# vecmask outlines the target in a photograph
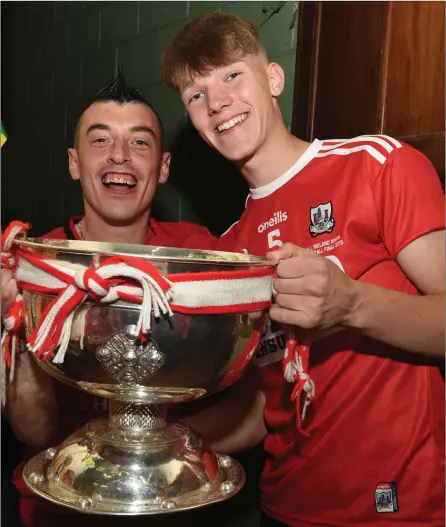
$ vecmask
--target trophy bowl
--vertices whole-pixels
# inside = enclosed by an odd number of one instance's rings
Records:
[[[24,319],[29,351],[40,366],[55,379],[109,400],[109,418],[90,421],[60,444],[30,459],[23,471],[24,480],[34,493],[52,502],[75,510],[93,514],[126,515],[156,514],[195,508],[228,499],[242,488],[245,478],[243,468],[231,457],[218,455],[187,425],[166,420],[168,405],[190,401],[225,389],[242,376],[258,344],[260,330],[248,319],[248,313],[268,306],[271,300],[273,265],[261,257],[243,254],[107,243],[26,238],[14,240],[18,263],[15,273],[23,298]]]

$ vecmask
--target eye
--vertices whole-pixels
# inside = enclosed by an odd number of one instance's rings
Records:
[[[93,140],[93,143],[104,143],[106,142],[106,138],[100,137],[102,138],[97,138]]]
[[[190,103],[195,101],[198,100],[204,96],[204,93],[202,92],[198,92],[190,97],[189,102]]]
[[[242,74],[240,73],[242,72],[233,72],[229,74],[226,80],[233,80]]]
[[[144,140],[140,139],[136,140],[133,142],[138,146],[148,146],[148,142]]]

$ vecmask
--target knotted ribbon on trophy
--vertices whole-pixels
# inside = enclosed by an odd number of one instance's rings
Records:
[[[192,314],[229,314],[268,307],[270,300],[265,293],[265,284],[271,280],[271,269],[228,272],[181,273],[165,276],[149,262],[137,257],[121,256],[106,258],[95,270],[76,264],[62,265],[55,260],[49,260],[25,251],[17,251],[17,265],[15,274],[19,287],[31,292],[57,295],[47,307],[35,329],[28,339],[28,348],[39,357],[50,358],[58,347],[58,351],[52,362],[62,362],[69,342],[73,317],[76,309],[87,300],[102,304],[118,302],[143,304],[137,326],[137,336],[144,342],[151,330],[152,314],[157,318],[163,315],[171,316],[174,312]]]
[[[5,401],[6,379],[6,374],[7,366],[9,369],[9,381],[12,382],[14,378],[15,368],[15,359],[19,352],[20,341],[19,336],[22,326],[22,322],[24,315],[22,295],[19,293],[9,311],[3,319],[4,329],[1,340],[2,350],[1,370],[2,386],[2,401]],[[28,224],[17,221],[13,221],[7,228],[2,236],[1,264],[2,268],[14,270],[15,260],[11,250],[14,239],[19,236],[25,236],[30,227]]]
[[[306,435],[308,435],[302,428],[308,407],[315,396],[315,384],[309,373],[309,364],[310,344],[307,342],[299,342],[297,338],[295,328],[288,325],[284,325],[285,341],[285,351],[282,366],[283,375],[287,382],[295,384],[291,394],[291,401],[295,403],[296,411],[297,430]],[[274,288],[274,280],[273,282],[272,292],[274,299],[277,294]],[[302,402],[303,395],[305,396]]]
[[[272,303],[272,279],[275,271],[274,267],[231,271],[184,273],[165,275],[145,258],[130,256],[105,256],[92,267],[45,258],[27,249],[21,248],[11,249],[14,238],[26,235],[30,225],[14,221],[5,231],[2,252],[2,266],[13,270],[19,288],[26,291],[54,296],[47,306],[34,330],[28,337],[27,348],[43,360],[50,359],[55,363],[63,363],[72,333],[74,317],[78,313],[78,324],[85,324],[85,312],[82,307],[84,302],[105,305],[117,302],[128,304],[141,304],[141,311],[136,328],[137,336],[143,341],[147,339],[151,329],[152,317],[172,316],[173,312],[192,315],[197,314],[232,314],[267,309]],[[308,374],[309,346],[297,344],[292,328],[286,328],[287,337],[283,371],[286,381],[296,383],[291,398],[296,401],[298,429],[301,428],[306,409],[314,395],[314,384]],[[20,293],[4,320],[5,330],[2,338],[3,360],[10,369],[10,378],[13,378],[14,358],[18,350],[19,335],[24,315],[23,302]],[[256,349],[260,338],[260,331],[253,331],[250,341],[222,382],[222,386],[231,384],[250,360]],[[300,410],[302,393],[305,393],[302,416]],[[77,331],[82,335],[83,327]]]
[[[289,327],[285,327],[286,343],[285,355],[283,361],[283,371],[285,379],[291,383],[295,383],[290,400],[295,401],[297,412],[297,426],[300,431],[302,427],[302,422],[305,418],[307,409],[315,395],[315,384],[308,372],[309,366],[309,359],[310,345],[298,342],[296,338],[294,330]],[[305,392],[305,397],[302,404],[301,398]],[[302,411],[299,410],[302,406]]]

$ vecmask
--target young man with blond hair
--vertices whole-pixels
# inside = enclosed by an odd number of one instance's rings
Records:
[[[230,13],[211,12],[184,24],[163,55],[162,74],[165,83],[179,91],[191,121],[204,140],[238,167],[251,188],[246,207],[239,221],[221,237],[221,249],[263,254],[280,261],[275,282],[276,302],[269,312],[271,321],[255,360],[261,384],[250,383],[255,396],[242,392],[242,384],[232,393],[254,401],[245,418],[238,414],[238,407],[225,403],[190,419],[199,431],[206,432],[206,417],[220,411],[208,435],[217,449],[233,453],[265,439],[266,460],[261,485],[265,526],[342,527],[408,525],[444,527],[444,381],[437,366],[444,356],[444,197],[438,177],[429,161],[415,149],[387,136],[370,135],[343,140],[314,140],[311,144],[290,135],[283,121],[278,103],[286,78],[280,65],[268,60],[255,25]],[[285,341],[281,324],[313,333],[308,372],[317,387],[302,430],[296,428],[296,417],[301,411],[293,399],[293,385],[282,373]],[[319,331],[331,334],[316,341]]]

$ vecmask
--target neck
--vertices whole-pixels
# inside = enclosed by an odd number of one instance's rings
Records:
[[[282,122],[269,134],[268,138],[256,154],[247,160],[236,164],[250,187],[251,188],[258,188],[268,184],[280,177],[285,172],[301,157],[308,147],[310,143],[301,140],[291,134],[286,128]]]
[[[93,210],[85,204],[85,215],[82,221],[82,228],[85,239],[90,241],[94,241],[114,243],[122,243],[139,244],[143,245],[146,241],[147,235],[149,216],[149,211],[139,217],[129,225],[112,225],[108,223]]]

